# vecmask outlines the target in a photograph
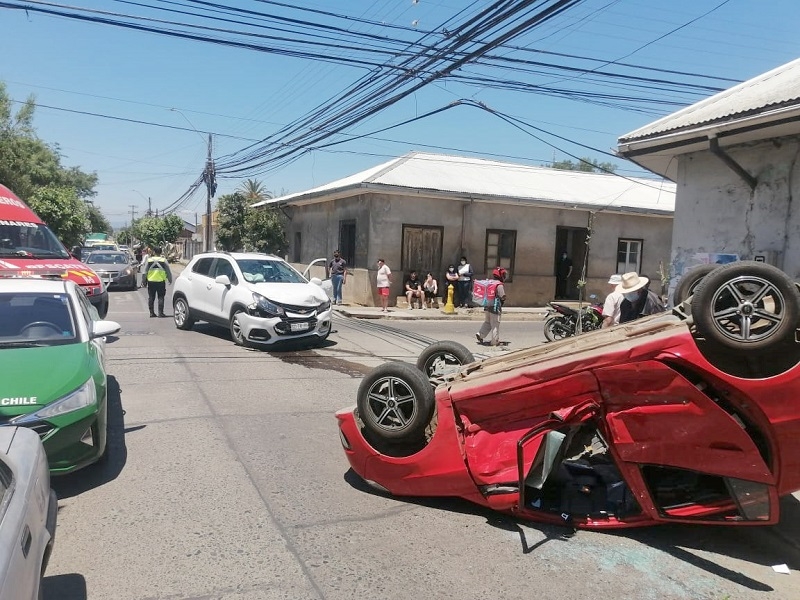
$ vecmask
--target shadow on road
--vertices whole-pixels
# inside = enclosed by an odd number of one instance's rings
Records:
[[[775,526],[729,526],[666,524],[658,526],[603,532],[591,532],[591,535],[602,535],[624,537],[655,549],[717,577],[755,591],[775,591],[771,585],[724,566],[693,551],[721,555],[764,567],[765,578],[772,573],[772,565],[785,564],[792,570],[800,570],[800,501],[790,496],[781,499],[781,521]],[[423,506],[437,510],[484,517],[489,526],[520,535],[522,554],[529,554],[550,541],[581,544],[581,538],[572,527],[561,527],[529,521],[522,521],[457,498],[430,498],[396,497],[371,487],[350,468],[344,475],[344,480],[355,489],[399,502]],[[540,533],[544,538],[530,545],[522,525]]]
[[[127,460],[127,451],[125,441],[124,411],[121,397],[122,393],[118,382],[114,376],[108,376],[107,391],[107,414],[108,424],[106,457],[97,463],[65,476],[53,477],[51,481],[51,486],[56,492],[59,499],[68,498],[79,494],[114,480],[121,472]]]
[[[61,575],[45,576],[42,582],[42,596],[43,600],[86,600],[88,597],[86,581],[82,575],[75,573]]]

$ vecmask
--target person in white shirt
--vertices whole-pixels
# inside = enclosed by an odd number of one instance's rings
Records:
[[[618,274],[612,274],[607,284],[614,286],[612,292],[606,297],[603,308],[603,321],[602,328],[607,328],[619,323],[621,314],[621,305],[624,298],[623,294],[616,289],[622,282],[622,277]]]
[[[390,291],[390,287],[392,280],[392,273],[391,271],[382,258],[377,260],[378,269],[376,279],[377,290],[381,300],[382,312],[388,312],[388,304]]]
[[[462,256],[457,270],[458,276],[457,284],[458,298],[457,297],[458,307],[467,308],[471,305],[471,290],[473,274],[472,267],[468,262],[466,256]]]

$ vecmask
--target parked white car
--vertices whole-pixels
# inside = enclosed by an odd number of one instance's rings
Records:
[[[175,281],[173,288],[174,322],[179,329],[189,330],[199,320],[228,327],[235,343],[248,346],[264,346],[283,341],[305,339],[318,344],[327,338],[331,329],[331,301],[321,286],[310,282],[284,260],[275,256],[257,253],[240,253],[212,252],[196,255]]]
[[[57,497],[51,489],[46,455],[38,434],[33,430],[21,427],[5,426],[0,428],[0,598],[33,600],[41,597],[41,583],[54,545],[57,517]]]

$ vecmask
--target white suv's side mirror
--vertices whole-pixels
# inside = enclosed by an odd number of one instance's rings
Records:
[[[231,281],[227,275],[220,275],[215,278],[215,282],[222,285],[226,286],[226,287],[231,285]]]
[[[310,280],[310,283],[317,285],[321,287],[322,285],[322,281],[320,278],[316,277],[312,277]]]

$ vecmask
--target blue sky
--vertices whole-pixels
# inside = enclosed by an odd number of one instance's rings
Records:
[[[134,215],[141,217],[150,197],[153,209],[169,207],[186,191],[204,168],[207,132],[214,132],[214,156],[220,159],[272,134],[366,76],[366,68],[209,44],[1,7],[0,76],[13,100],[23,100],[33,93],[39,105],[34,119],[40,137],[61,147],[65,164],[99,174],[96,203],[117,227]],[[346,176],[414,150],[493,158],[536,165],[577,155],[618,163],[619,172],[642,174],[632,166],[570,142],[610,152],[621,135],[714,93],[695,89],[682,95],[650,84],[647,90],[613,87],[607,78],[551,70],[521,77],[491,65],[464,70],[489,78],[522,79],[531,84],[602,94],[641,95],[666,102],[614,102],[614,107],[526,91],[503,90],[445,79],[432,83],[349,129],[348,135],[360,135],[407,120],[465,98],[483,102],[487,107],[566,139],[537,134],[545,143],[489,113],[464,105],[373,136],[349,141],[327,150],[309,151],[287,165],[249,173],[275,194],[301,191]],[[513,58],[529,58],[555,64],[725,88],[797,58],[796,26],[800,21],[800,3],[795,0],[672,0],[583,0],[550,22],[535,26],[493,54]],[[413,40],[440,27],[462,9],[471,15],[493,3],[488,0],[350,0],[346,2],[296,1],[293,5],[351,16],[351,22],[255,0],[218,0],[218,4],[345,26],[351,31]],[[70,0],[70,5],[133,15],[176,19],[145,5],[199,10],[192,0],[123,2],[110,0]],[[201,190],[181,205],[179,214],[190,222],[205,209],[205,191]],[[243,180],[232,175],[219,181],[218,195],[233,191]],[[630,64],[640,68],[591,62],[589,58]],[[254,32],[254,28],[217,23],[218,27]],[[127,122],[119,119],[157,123],[165,127]],[[67,111],[109,115],[110,119]],[[703,75],[697,77],[652,69]],[[532,49],[560,55],[531,53]]]

